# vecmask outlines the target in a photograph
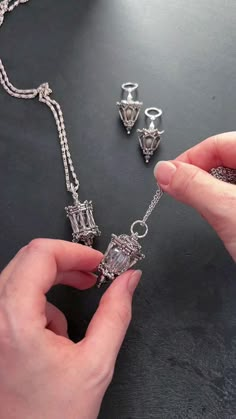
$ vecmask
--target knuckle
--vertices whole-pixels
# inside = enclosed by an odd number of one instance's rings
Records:
[[[106,315],[106,318],[116,326],[119,325],[117,326],[127,327],[130,322],[132,313],[131,302],[127,301],[117,301],[117,299],[111,299],[109,296],[109,302],[105,293],[100,302],[100,306],[101,306],[103,311]],[[110,308],[110,307],[112,307],[112,312]]]
[[[27,246],[27,250],[30,251],[37,251],[41,250],[40,251],[45,248],[46,240],[44,239],[39,238],[31,240],[29,244]]]
[[[191,172],[186,173],[185,169],[182,166],[177,169],[177,176],[174,177],[172,186],[175,191],[176,195],[183,196],[188,196],[191,192],[191,188],[193,188],[197,181],[198,183],[199,169],[196,167],[192,167]]]
[[[215,135],[211,137],[210,136],[209,141],[213,142],[212,143],[214,148],[215,154],[215,156],[220,156],[221,152],[220,154],[220,149],[222,142],[222,135]],[[220,162],[219,163],[220,165]]]
[[[131,320],[131,306],[127,304],[122,304],[114,313],[115,317],[117,317],[117,319],[121,324],[123,327],[127,327]]]
[[[28,247],[28,245],[27,245],[23,247],[18,251],[17,255],[20,256],[24,254]]]
[[[233,222],[235,217],[234,217],[236,206],[236,195],[234,191],[231,191],[231,186],[230,188],[226,187],[224,191],[220,191],[218,196],[217,198],[219,202],[219,205],[214,205],[212,209],[212,215],[215,217],[216,221],[219,220],[224,220],[228,221],[232,219]],[[233,224],[234,226],[234,221]]]
[[[114,365],[110,365],[110,363],[99,356],[92,354],[94,355],[90,358],[88,363],[89,367],[89,373],[90,379],[95,386],[99,385],[103,385],[103,384],[107,386],[111,381],[113,377],[114,371]]]
[[[234,186],[231,188],[232,185],[226,185],[231,187],[224,190],[226,191],[223,191],[222,202],[225,206],[227,208],[231,208],[235,209],[236,203],[236,196],[234,188]]]
[[[8,346],[11,340],[10,337],[10,332],[9,323],[7,318],[6,311],[4,308],[4,305],[2,300],[1,298],[0,305],[0,347],[2,351],[6,346]]]
[[[185,195],[189,195],[190,189],[194,187],[194,183],[195,185],[198,181],[199,174],[199,170],[198,168],[194,168],[192,171],[192,173],[187,177],[186,178],[184,185],[184,191]]]

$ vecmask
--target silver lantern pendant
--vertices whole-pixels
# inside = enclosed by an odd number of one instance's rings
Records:
[[[117,102],[120,117],[127,131],[127,134],[130,134],[133,127],[138,118],[143,103],[138,101],[138,100],[135,101],[132,94],[135,90],[137,93],[138,84],[129,82],[128,83],[124,83],[121,87],[122,87],[123,91],[128,93],[127,98],[128,99],[122,99],[121,102]]]
[[[165,131],[159,131],[155,126],[155,122],[162,114],[162,110],[157,108],[151,107],[153,108],[148,108],[145,110],[145,114],[148,120],[149,125],[148,128],[139,129],[137,130],[139,141],[140,146],[142,150],[145,160],[146,163],[149,163],[151,157],[157,149],[159,145],[161,140],[161,134],[165,133],[163,132]]]
[[[132,225],[131,230],[131,235],[123,234],[119,236],[112,234],[111,241],[106,251],[103,259],[98,268],[99,275],[97,287],[100,288],[102,284],[103,284],[109,281],[113,281],[116,277],[120,275],[129,269],[139,261],[145,257],[141,250],[141,246],[138,241],[139,238],[145,237],[148,231],[147,225],[142,221],[138,220]],[[141,235],[134,233],[133,228],[137,223],[145,228],[145,233]]]
[[[70,221],[73,233],[72,234],[73,238],[73,242],[79,243],[79,242],[88,246],[92,246],[94,238],[101,234],[98,227],[95,222],[93,212],[93,208],[92,201],[88,201],[80,202],[78,199],[78,194],[73,190],[74,204],[65,208],[68,217]]]
[[[148,233],[148,228],[147,221],[150,216],[163,195],[163,192],[158,184],[158,187],[148,208],[142,220],[136,220],[131,226],[130,230],[131,234],[129,235],[124,234],[117,236],[113,234],[103,259],[98,268],[99,275],[97,285],[100,289],[101,285],[109,281],[113,281],[115,278],[129,269],[139,261],[145,257],[140,250],[142,249],[138,239],[144,238]],[[134,231],[138,228],[141,232]]]

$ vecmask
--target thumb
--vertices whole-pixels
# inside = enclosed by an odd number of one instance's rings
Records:
[[[128,271],[116,279],[104,294],[101,300],[98,308],[88,327],[85,340],[89,348],[96,348],[96,355],[100,358],[96,361],[104,363],[106,359],[106,365],[114,367],[115,361],[129,325],[131,317],[131,312],[132,298],[135,290],[140,280],[142,272],[140,271]]]
[[[236,207],[236,187],[216,179],[207,172],[195,166],[185,163],[177,161],[168,162],[162,161],[156,165],[154,172],[156,178],[162,189],[178,200],[195,208],[214,228],[225,243],[227,247],[236,235],[236,219],[235,215]]]

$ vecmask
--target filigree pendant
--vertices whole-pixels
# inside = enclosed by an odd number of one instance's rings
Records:
[[[101,285],[109,281],[113,281],[115,278],[129,269],[139,261],[145,257],[141,252],[142,248],[138,240],[144,238],[148,233],[148,229],[147,220],[160,200],[163,194],[163,192],[159,186],[158,187],[148,208],[142,220],[136,220],[131,226],[130,231],[131,235],[124,234],[117,236],[113,234],[103,259],[98,268],[99,275],[97,285],[100,289]]]
[[[139,261],[145,257],[141,252],[141,246],[138,241],[139,236],[135,234],[129,235],[123,234],[119,236],[112,234],[111,241],[106,251],[103,259],[98,268],[99,275],[98,282],[97,286],[100,288],[102,284],[103,284],[109,281],[113,281],[115,278],[129,269]]]
[[[162,115],[162,110],[157,108],[148,108],[145,110],[145,114],[149,121],[149,127],[147,128],[139,129],[137,130],[139,141],[140,146],[142,150],[145,160],[146,163],[149,163],[151,157],[157,149],[159,145],[161,140],[161,134],[165,133],[163,132],[165,131],[159,131],[155,126],[154,121],[159,117]]]
[[[79,201],[75,201],[74,205],[65,208],[67,215],[70,221],[73,233],[72,234],[73,238],[73,242],[80,243],[84,244],[91,247],[93,244],[93,239],[101,234],[98,227],[95,222],[93,214],[93,208],[92,201],[87,201],[87,200],[82,203]]]
[[[124,91],[129,93],[128,94],[127,99],[124,99],[120,101],[122,102],[117,102],[120,117],[126,129],[128,134],[130,134],[133,127],[138,118],[142,104],[143,103],[136,100],[136,101],[133,99],[132,92],[138,89],[138,85],[137,83],[133,83],[127,82],[129,83],[125,83],[121,86]]]

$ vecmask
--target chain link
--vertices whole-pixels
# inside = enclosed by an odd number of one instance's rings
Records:
[[[5,91],[12,97],[20,99],[33,99],[38,97],[39,101],[47,105],[50,109],[54,117],[59,137],[65,176],[66,187],[68,191],[72,193],[74,199],[77,200],[78,196],[77,192],[80,185],[74,167],[69,148],[64,119],[62,110],[58,102],[50,98],[51,90],[48,83],[44,83],[35,89],[17,89],[10,81],[1,60],[0,61],[0,82]],[[3,22],[5,13],[11,11],[20,4],[28,2],[30,0],[17,0],[12,2],[11,0],[4,0],[0,2],[0,27]]]
[[[226,181],[224,182],[230,183],[235,185],[236,183],[236,169],[234,169],[226,167],[219,166],[219,167],[211,169],[210,172],[211,175],[219,180]]]
[[[152,213],[156,206],[159,202],[163,194],[163,193],[162,189],[158,186],[158,188],[148,208],[148,209],[145,214],[142,220],[142,221],[145,225],[148,219]]]

